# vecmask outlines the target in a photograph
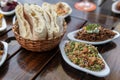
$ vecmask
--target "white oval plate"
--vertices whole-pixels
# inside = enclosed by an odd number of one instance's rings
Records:
[[[81,42],[82,42],[94,45],[104,44],[109,42],[119,37],[120,36],[119,32],[118,32],[114,30],[111,30],[115,33],[117,34],[113,37],[113,38],[102,41],[96,42],[92,42],[78,39],[75,38],[77,32],[78,32],[83,29],[79,29],[81,30],[78,30],[68,33],[67,36],[70,40]]]
[[[60,2],[65,5],[67,5],[65,6],[70,8],[70,9],[68,13],[69,14],[67,14],[61,17],[65,18],[71,14],[72,12],[72,8],[69,6],[70,5],[65,2]]]
[[[117,1],[112,4],[112,9],[111,7],[112,11],[113,12],[119,14],[120,14],[120,10],[117,10],[116,7],[117,3],[120,2],[120,1]]]
[[[6,12],[2,10],[1,9],[0,7],[0,13],[6,15],[7,16],[11,15],[15,13],[15,9],[11,11]],[[21,4],[19,1],[18,4]]]
[[[4,47],[4,52],[1,58],[0,62],[0,66],[4,63],[7,57],[8,45],[6,42],[2,41],[1,42],[3,43]]]
[[[2,26],[0,28],[0,32],[5,30],[7,27],[6,21],[4,17],[2,19]]]
[[[105,65],[105,68],[103,70],[99,71],[92,71],[85,68],[83,68],[71,62],[67,56],[64,50],[65,44],[70,41],[66,40],[64,41],[62,41],[59,46],[60,48],[60,49],[62,56],[66,63],[67,63],[71,66],[76,69],[90,74],[98,77],[104,77],[108,75],[109,75],[110,71],[110,69],[105,61],[102,56],[98,53],[98,54],[101,58],[103,61]]]

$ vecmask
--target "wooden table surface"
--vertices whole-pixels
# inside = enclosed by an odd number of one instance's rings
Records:
[[[120,45],[120,38],[106,44],[101,45],[97,46],[99,51],[102,55],[109,66],[111,71],[109,75],[105,77],[101,78],[97,77],[91,75],[77,70],[68,65],[63,59],[59,50],[59,46],[54,49],[50,51],[46,52],[31,52],[26,50],[22,48],[16,40],[15,41],[14,35],[11,29],[12,27],[12,19],[14,15],[10,16],[7,16],[5,17],[7,21],[7,28],[4,32],[0,33],[0,40],[8,42],[9,45],[8,50],[8,56],[5,62],[0,68],[0,80],[120,80],[120,75],[119,77],[120,71],[120,51],[119,53]],[[110,7],[106,6],[109,4],[109,5],[113,4],[111,0],[106,0],[97,6],[97,10],[88,13],[86,12],[79,11],[74,8],[74,3],[80,0],[60,0],[60,1],[64,1],[68,3],[72,8],[73,10],[72,14],[68,17],[66,19],[67,23],[68,21],[67,31],[62,40],[66,40],[67,38],[66,36],[68,32],[70,32],[74,30],[79,29],[83,26],[88,23],[98,23],[109,29],[114,29],[120,32],[120,28],[117,26],[116,28],[117,23],[118,25],[120,21],[120,19],[116,17],[119,17],[120,15],[112,13]],[[40,5],[45,1],[47,2],[54,3],[58,2],[59,0],[42,0],[44,1],[38,0],[18,0],[22,3],[35,3],[39,5]],[[99,0],[94,0],[94,3],[95,1],[98,5],[97,1],[101,1]]]

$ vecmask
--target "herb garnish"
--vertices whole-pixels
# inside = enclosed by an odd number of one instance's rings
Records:
[[[100,25],[96,24],[88,24],[87,26],[86,24],[86,29],[87,33],[99,33],[99,29]]]

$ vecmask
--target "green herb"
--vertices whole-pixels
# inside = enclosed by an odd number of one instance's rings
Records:
[[[99,29],[100,25],[96,24],[88,24],[86,27],[86,31],[89,33],[99,33]]]

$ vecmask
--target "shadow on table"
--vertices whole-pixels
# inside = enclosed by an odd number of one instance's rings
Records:
[[[111,41],[111,42],[104,44],[95,46],[97,47],[99,52],[102,54],[104,54],[104,53],[113,49],[116,48],[116,44],[115,43]]]
[[[65,18],[65,20],[67,23],[68,25],[70,23],[71,19],[71,17],[69,16]]]
[[[3,78],[6,74],[9,68],[9,61],[8,60],[4,62],[6,63],[3,63],[2,67],[1,65],[0,68],[0,78]],[[9,55],[8,54],[8,56],[9,56]]]
[[[33,74],[39,71],[39,70],[43,70],[42,69],[45,65],[46,63],[47,65],[47,61],[51,58],[52,55],[53,57],[53,54],[56,50],[57,46],[56,48],[50,51],[42,52],[34,52],[28,51],[24,49],[21,50],[20,54],[18,54],[17,61],[17,62],[20,67],[20,68],[29,73]]]

